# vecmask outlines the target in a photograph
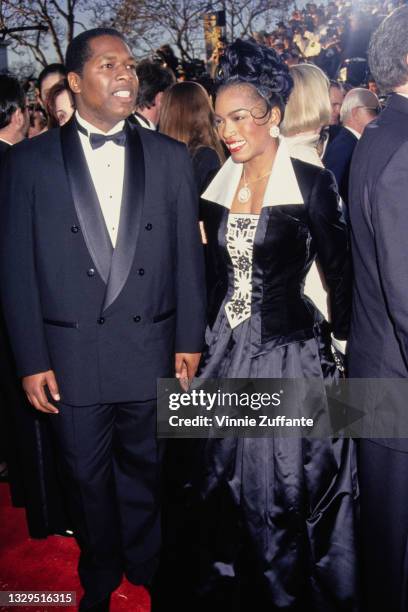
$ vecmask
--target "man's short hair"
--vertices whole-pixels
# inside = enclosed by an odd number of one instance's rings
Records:
[[[345,90],[343,84],[338,81],[331,79],[330,78],[329,84],[329,88],[334,88],[339,90],[343,92],[344,94]]]
[[[371,38],[369,46],[369,50],[368,57],[370,70],[381,91],[386,94],[391,92],[396,88],[408,82],[408,67],[407,63],[408,47],[408,6],[403,6],[393,11],[388,17],[386,17],[382,22]]]
[[[112,36],[120,39],[125,42],[124,36],[114,28],[101,27],[88,30],[81,33],[74,38],[73,39],[68,46],[66,53],[65,65],[68,72],[74,72],[81,75],[85,64],[91,56],[90,41],[101,36]]]
[[[59,63],[53,63],[46,66],[40,73],[38,80],[38,88],[41,93],[41,88],[42,84],[47,77],[52,74],[60,74],[62,78],[66,76],[67,72],[66,68],[63,64]]]
[[[372,110],[374,114],[379,108],[379,101],[376,94],[365,88],[352,88],[346,95],[343,101],[340,111],[340,120],[343,125],[345,121],[347,121],[352,109],[361,107]]]
[[[143,60],[138,63],[136,70],[139,81],[139,87],[136,105],[139,109],[150,108],[154,105],[154,101],[157,94],[164,91],[177,81],[172,70],[150,60]]]
[[[12,116],[19,107],[23,111],[26,107],[24,90],[18,80],[13,76],[5,74],[0,74],[0,129],[6,128],[10,124]]]

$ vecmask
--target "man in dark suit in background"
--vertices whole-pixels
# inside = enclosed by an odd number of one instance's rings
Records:
[[[161,103],[165,90],[177,81],[171,69],[147,59],[138,63],[137,68],[137,74],[139,82],[136,112],[133,114],[137,122],[143,127],[156,130],[159,124]]]
[[[13,360],[11,355],[2,313],[0,308],[0,478],[7,475],[7,460],[13,476],[11,484],[13,502],[19,505],[23,504],[22,494],[15,485],[18,481],[14,477],[15,466],[17,462],[16,453],[16,441],[14,435],[14,415],[10,412],[16,408],[15,404],[20,402],[20,394],[16,387],[16,381]],[[24,91],[18,80],[11,75],[0,74],[0,172],[4,155],[12,146],[25,138],[29,127],[29,120]]]
[[[386,18],[372,37],[369,52],[370,69],[383,92],[393,92],[385,109],[378,118],[367,126],[355,150],[351,171],[349,200],[355,280],[349,351],[349,374],[351,378],[383,379],[408,377],[408,66],[408,6],[403,6]],[[359,446],[359,473],[361,489],[361,522],[363,565],[363,594],[367,611],[404,612],[408,605],[408,440],[395,438],[385,440],[380,434],[374,439],[361,439]],[[392,419],[391,405],[389,401],[379,407]]]
[[[3,157],[7,150],[26,136],[29,122],[28,115],[26,108],[24,92],[18,80],[11,76],[1,73],[0,78],[0,171]],[[10,356],[7,337],[1,311],[0,312],[0,479],[4,479],[7,474],[7,466],[6,459],[10,460],[10,455],[15,452],[10,447],[10,427],[8,421],[7,406],[10,402],[10,386],[14,392],[13,368]]]
[[[375,118],[379,111],[379,100],[375,94],[364,88],[354,88],[346,94],[341,107],[340,114],[340,120],[342,125],[337,136],[327,147],[324,157],[324,164],[326,168],[332,171],[335,176],[342,199],[347,205],[348,199],[349,177],[351,161],[354,149],[364,130],[367,124]]]
[[[18,80],[10,75],[2,74],[0,76],[0,164],[3,155],[11,146],[21,141],[26,137],[29,125],[29,117],[24,92]]]
[[[343,100],[345,95],[345,91],[342,84],[339,82],[334,80],[330,80],[329,94],[331,106],[331,112],[330,123],[327,130],[328,136],[328,145],[336,138],[341,128],[340,121],[340,111]]]
[[[63,461],[75,532],[81,550],[79,573],[85,592],[80,610],[108,610],[110,595],[120,584],[124,573],[133,584],[149,584],[156,567],[160,541],[158,494],[160,455],[156,438],[156,379],[164,376],[192,377],[198,365],[204,332],[204,276],[198,224],[198,200],[187,150],[182,144],[124,121],[134,109],[137,91],[136,63],[121,34],[114,30],[102,28],[81,33],[69,45],[66,58],[69,83],[75,97],[77,112],[71,121],[13,149],[6,159],[7,180],[1,186],[4,196],[0,222],[2,299],[13,348],[25,391],[34,408],[50,414]]]

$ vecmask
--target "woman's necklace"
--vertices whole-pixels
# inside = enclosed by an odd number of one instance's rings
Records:
[[[272,171],[269,172],[255,179],[247,182],[246,178],[245,167],[243,170],[243,179],[244,185],[238,192],[238,199],[240,203],[244,204],[248,202],[252,196],[252,193],[248,185],[251,183],[255,183],[266,177],[270,175]]]

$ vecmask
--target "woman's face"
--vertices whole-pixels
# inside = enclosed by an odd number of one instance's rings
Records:
[[[71,95],[66,91],[64,91],[56,97],[55,106],[55,112],[60,126],[64,125],[71,117],[74,112],[74,107]]]
[[[40,95],[40,101],[44,108],[45,108],[47,100],[48,95],[51,88],[57,83],[64,78],[64,75],[58,72],[54,72],[45,77],[41,85],[41,89],[39,93]]]
[[[234,162],[239,163],[247,162],[265,153],[274,144],[269,132],[273,122],[274,108],[270,117],[264,117],[266,110],[265,102],[247,85],[234,85],[221,90],[216,99],[215,112],[215,118],[219,136],[223,140],[230,152]]]

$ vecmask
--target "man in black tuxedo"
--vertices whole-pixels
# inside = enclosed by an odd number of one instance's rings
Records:
[[[20,480],[17,475],[18,471],[17,444],[14,433],[14,425],[17,406],[21,404],[21,391],[17,385],[12,355],[10,349],[2,313],[0,308],[0,480],[9,473],[13,504],[23,505],[23,497]],[[29,125],[29,120],[24,91],[18,80],[11,75],[0,74],[0,171],[5,153],[14,145],[26,137]]]
[[[379,111],[379,101],[376,94],[364,88],[354,88],[347,93],[343,101],[340,112],[340,120],[342,125],[337,136],[327,147],[323,161],[326,168],[332,171],[336,179],[341,197],[344,203],[348,204],[348,193],[350,168],[352,156],[356,145],[367,124],[375,118]]]
[[[5,194],[1,216],[1,284],[5,313],[19,373],[27,396],[36,409],[49,413],[63,459],[75,532],[81,551],[78,573],[85,591],[80,610],[108,610],[110,593],[119,586],[124,572],[133,584],[149,584],[156,567],[160,539],[158,493],[160,454],[155,434],[156,416],[156,379],[164,376],[192,377],[198,365],[204,332],[204,276],[198,224],[198,200],[188,154],[184,145],[124,121],[135,107],[137,88],[135,61],[121,34],[111,29],[100,28],[81,33],[69,45],[66,58],[69,83],[75,97],[77,112],[69,123],[14,148],[6,160],[8,178],[1,187]]]
[[[383,92],[393,92],[385,109],[377,119],[368,124],[355,150],[351,168],[349,204],[355,277],[349,353],[349,377],[374,379],[408,378],[408,218],[407,209],[408,185],[408,6],[398,9],[385,19],[372,37],[369,52],[370,69]],[[361,439],[359,446],[359,473],[361,488],[361,522],[365,611],[401,612],[407,610],[408,600],[408,440],[400,438],[385,439],[378,437],[374,439]],[[379,406],[392,419],[390,398]],[[368,399],[375,406],[375,396]]]
[[[21,141],[26,137],[29,125],[29,118],[23,89],[17,79],[7,74],[0,74],[0,163],[5,152],[13,145]]]

